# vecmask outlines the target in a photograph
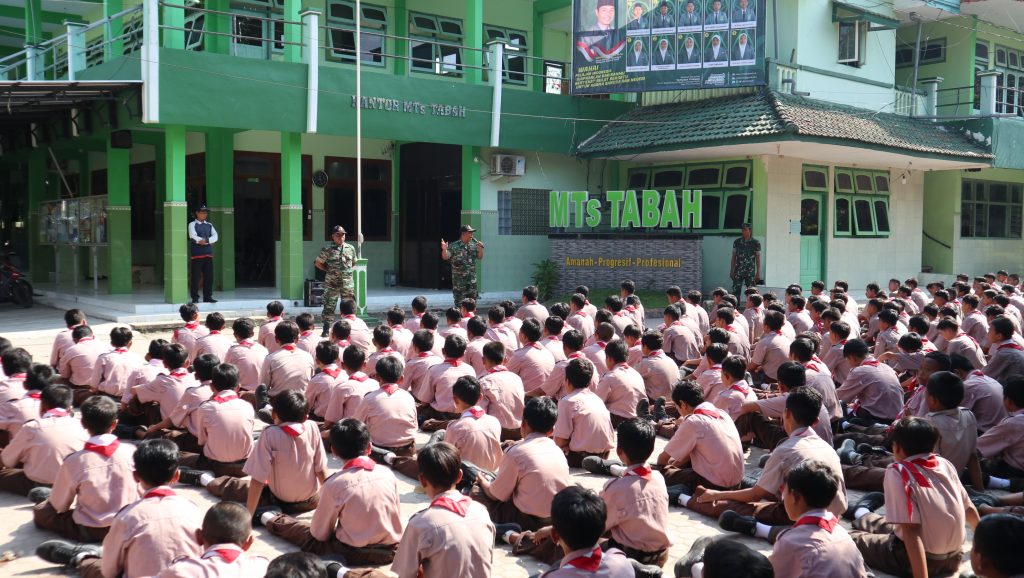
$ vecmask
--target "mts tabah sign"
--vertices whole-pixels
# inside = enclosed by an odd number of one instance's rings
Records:
[[[592,196],[586,191],[551,191],[549,199],[549,226],[554,229],[579,229],[583,228],[613,230],[642,229],[699,229],[701,225],[701,212],[702,192],[698,190],[667,191],[647,190],[628,190],[624,191],[607,191],[602,199]]]
[[[582,94],[693,89],[761,85],[765,84],[765,0],[573,0],[573,61],[572,94]]]

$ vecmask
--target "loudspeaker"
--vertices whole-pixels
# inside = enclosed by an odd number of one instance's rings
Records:
[[[110,132],[110,143],[112,148],[121,149],[131,149],[133,145],[132,142],[132,132],[129,130],[118,130]]]

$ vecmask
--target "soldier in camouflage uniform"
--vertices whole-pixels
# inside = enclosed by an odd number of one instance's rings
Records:
[[[742,237],[734,240],[730,276],[733,282],[732,293],[738,297],[742,295],[743,286],[749,287],[753,286],[761,279],[760,242],[752,237],[751,223],[742,223]]]
[[[451,263],[454,302],[457,308],[464,298],[477,298],[476,261],[483,258],[484,245],[473,237],[475,229],[469,225],[463,225],[460,230],[460,239],[449,244],[445,240],[441,239],[442,259]]]
[[[351,244],[345,243],[346,231],[341,225],[333,227],[332,236],[333,243],[324,247],[315,261],[316,268],[326,272],[323,297],[324,305],[322,313],[323,325],[322,337],[327,337],[334,320],[336,310],[339,299],[354,299],[354,267],[356,259],[356,250]]]

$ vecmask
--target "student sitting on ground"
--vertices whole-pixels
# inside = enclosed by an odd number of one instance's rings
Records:
[[[324,431],[328,430],[341,420],[354,417],[363,398],[368,393],[376,389],[379,384],[377,380],[369,377],[368,373],[364,371],[366,367],[366,353],[358,347],[348,347],[342,355],[342,362],[347,378],[334,386],[331,390],[327,408],[324,413]]]
[[[1024,518],[1010,515],[1001,514],[984,517],[975,528],[971,556],[972,569],[979,578],[1010,578],[1024,574],[1024,559],[1019,555],[1018,546],[1024,542]]]
[[[253,543],[251,515],[239,504],[231,502],[220,502],[209,508],[204,517],[202,527],[197,533],[196,537],[205,551],[198,557],[188,556],[177,559],[166,569],[159,574],[156,578],[192,578],[196,576],[219,576],[224,575],[247,576],[261,576],[266,572],[269,562],[265,557],[249,555],[248,551]]]
[[[977,439],[977,448],[982,458],[982,470],[990,477],[987,487],[995,489],[1005,489],[1016,492],[1024,490],[1024,434],[1024,376],[1015,376],[1004,382],[1004,405],[1010,415]]]
[[[554,426],[553,434],[555,442],[566,454],[569,467],[579,469],[588,458],[602,459],[607,458],[615,440],[614,432],[609,411],[599,396],[589,389],[593,374],[593,366],[586,359],[573,359],[565,368],[566,384],[573,392],[558,401],[558,417]]]
[[[220,364],[213,370],[211,384],[214,396],[201,404],[194,416],[197,441],[202,449],[201,453],[181,453],[180,460],[183,466],[203,470],[209,470],[217,476],[231,475],[244,477],[243,467],[253,449],[253,434],[255,418],[253,407],[238,396],[238,373],[234,365]]]
[[[505,353],[503,345],[499,342],[490,342],[484,346],[482,353],[484,372],[478,377],[484,400],[481,404],[489,414],[497,418],[501,427],[501,441],[521,439],[521,427],[525,396],[524,389],[521,378],[507,369],[502,362]]]
[[[612,548],[606,552],[601,549],[599,541],[606,528],[607,509],[603,500],[591,490],[573,485],[560,491],[555,495],[551,505],[552,519],[551,539],[560,546],[564,554],[559,566],[542,574],[542,578],[567,578],[579,576],[581,571],[605,578],[632,578],[638,575],[630,561],[621,550]]]
[[[333,391],[337,386],[348,380],[348,375],[338,364],[339,360],[339,349],[337,344],[326,340],[316,345],[315,356],[317,371],[311,379],[305,393],[310,413],[310,419],[322,423],[327,412]]]

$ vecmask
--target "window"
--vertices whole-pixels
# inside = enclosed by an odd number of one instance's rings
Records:
[[[919,64],[923,65],[935,63],[944,62],[946,58],[946,50],[947,42],[945,38],[932,39],[922,40],[919,53]],[[897,49],[896,56],[896,67],[912,66],[913,62],[914,44],[909,45],[904,45]]]
[[[996,66],[1007,66],[1007,56],[1009,49],[1005,47],[997,45],[996,50]]]
[[[987,64],[989,59],[989,47],[988,42],[980,41],[976,42],[975,49],[975,57],[976,61],[981,61]]]
[[[441,75],[461,76],[462,48],[463,34],[462,21],[443,17],[416,13],[410,13],[409,33],[410,37],[410,70]]]
[[[562,83],[565,78],[565,64],[560,62],[544,61],[545,79],[544,92],[548,94],[563,94],[565,85]]]
[[[961,238],[981,238],[1020,239],[1022,230],[1022,185],[982,181],[974,181],[964,180],[962,184],[961,215]]]
[[[838,63],[854,67],[860,67],[862,63],[861,58],[861,40],[862,30],[867,30],[861,21],[853,21],[851,22],[839,22],[839,36]]]
[[[512,195],[511,191],[498,191],[498,235],[512,235]]]
[[[510,191],[499,191],[498,200],[499,235],[522,235],[545,236],[550,233],[549,222],[550,206],[549,201],[550,189],[534,189],[514,188]]]
[[[500,41],[505,44],[503,55],[503,81],[513,84],[525,85],[527,83],[526,70],[527,34],[523,31],[489,25],[485,25],[483,38],[485,51],[488,47],[488,44],[495,41]],[[484,53],[485,66],[489,66],[490,51]],[[485,78],[488,71],[485,69]]]
[[[387,160],[363,159],[362,224],[363,235],[366,241],[389,241],[391,237],[391,199],[392,195],[391,162]],[[326,157],[324,161],[329,180],[325,190],[325,240],[330,239],[330,230],[334,225],[341,224],[350,234],[351,239],[355,240],[356,186],[356,162],[354,158]]]
[[[327,24],[327,39],[330,47],[326,54],[328,60],[353,63],[355,59],[356,42],[355,25],[355,3],[348,0],[332,0],[328,3]],[[361,58],[363,64],[382,66],[385,64],[384,54],[387,30],[387,13],[385,8],[362,3],[361,30]]]
[[[682,206],[682,190],[701,190],[701,226],[691,230],[705,234],[730,234],[739,232],[742,224],[752,219],[752,194],[750,188],[752,168],[749,162],[731,162],[715,164],[702,164],[633,169],[627,175],[627,189],[636,191],[638,196],[643,189],[657,190],[663,194],[669,190],[676,191],[678,205]]]
[[[205,13],[192,10],[187,10],[184,24],[185,32],[185,50],[200,51],[204,50],[203,39],[203,34],[205,23]]]
[[[888,172],[856,170],[845,168],[835,168],[835,205],[834,236],[881,237],[888,237],[890,233],[889,202],[890,185]],[[807,171],[812,169],[805,169],[805,183]]]
[[[232,55],[260,59],[268,59],[274,54],[282,53],[284,32],[283,15],[283,0],[245,0],[232,5]]]
[[[827,168],[823,167],[805,166],[803,170],[803,189],[813,191],[827,191],[828,173]]]

